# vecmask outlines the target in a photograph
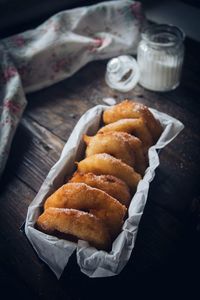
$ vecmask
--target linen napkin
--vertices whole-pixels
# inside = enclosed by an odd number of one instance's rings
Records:
[[[84,65],[93,60],[109,58],[121,54],[135,54],[140,37],[140,30],[144,20],[140,2],[124,0],[105,2],[91,6],[62,11],[52,17],[35,29],[4,39],[0,41],[0,176],[1,176],[7,160],[15,131],[20,120],[27,103],[25,93],[32,92],[38,90],[60,81],[72,75]]]

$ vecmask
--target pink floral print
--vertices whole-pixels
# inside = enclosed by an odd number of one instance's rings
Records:
[[[8,155],[13,136],[26,104],[25,93],[41,89],[61,80],[69,77],[87,63],[93,60],[109,58],[121,54],[132,53],[136,53],[137,46],[140,35],[140,27],[142,20],[141,6],[139,2],[126,0],[122,1],[115,1],[100,3],[96,5],[61,12],[53,16],[48,20],[37,28],[5,39],[0,42],[0,105],[1,109],[0,116],[0,176],[3,171]]]

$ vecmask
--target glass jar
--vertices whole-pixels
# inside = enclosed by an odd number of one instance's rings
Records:
[[[140,78],[139,83],[144,87],[150,90],[157,91],[169,91],[175,89],[179,85],[184,55],[184,33],[177,27],[170,25],[154,25],[145,29],[142,34],[142,38],[138,46],[137,60],[140,70]]]

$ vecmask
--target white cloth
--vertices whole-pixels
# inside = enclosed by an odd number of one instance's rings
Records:
[[[105,2],[95,5],[60,12],[35,29],[10,37],[0,41],[0,107],[2,107],[0,114],[0,176],[3,171],[10,149],[11,142],[27,102],[26,100],[25,93],[34,91],[48,86],[72,75],[84,65],[91,61],[101,59],[108,58],[127,53],[131,54],[136,53],[136,50],[140,36],[140,29],[144,19],[139,2],[125,0]]]

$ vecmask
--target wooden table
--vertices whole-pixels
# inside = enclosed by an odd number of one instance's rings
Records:
[[[169,296],[189,293],[191,300],[198,286],[196,273],[199,269],[199,260],[200,256],[198,219],[199,207],[199,169],[200,139],[199,135],[200,125],[200,45],[193,41],[186,40],[186,56],[181,86],[174,91],[166,93],[156,93],[148,91],[139,86],[129,93],[124,94],[112,91],[105,83],[104,78],[106,61],[90,63],[71,78],[44,90],[28,95],[28,105],[14,139],[9,160],[1,182],[0,207],[0,291],[5,295],[2,299],[11,299],[11,297],[22,299],[100,299],[106,298],[111,299],[121,298],[120,293],[125,300],[131,292],[135,297],[129,299],[141,299],[140,294],[155,295]],[[58,159],[64,144],[67,140],[74,126],[84,112],[95,105],[103,103],[102,98],[111,96],[115,98],[118,102],[126,97],[140,102],[176,117],[184,123],[185,129],[177,138],[160,153],[160,165],[157,170],[155,178],[151,185],[147,204],[141,221],[134,251],[129,262],[120,275],[112,278],[90,279],[81,273],[73,256],[59,281],[45,264],[40,261],[20,228],[26,217],[27,209],[40,187],[50,169]]]

